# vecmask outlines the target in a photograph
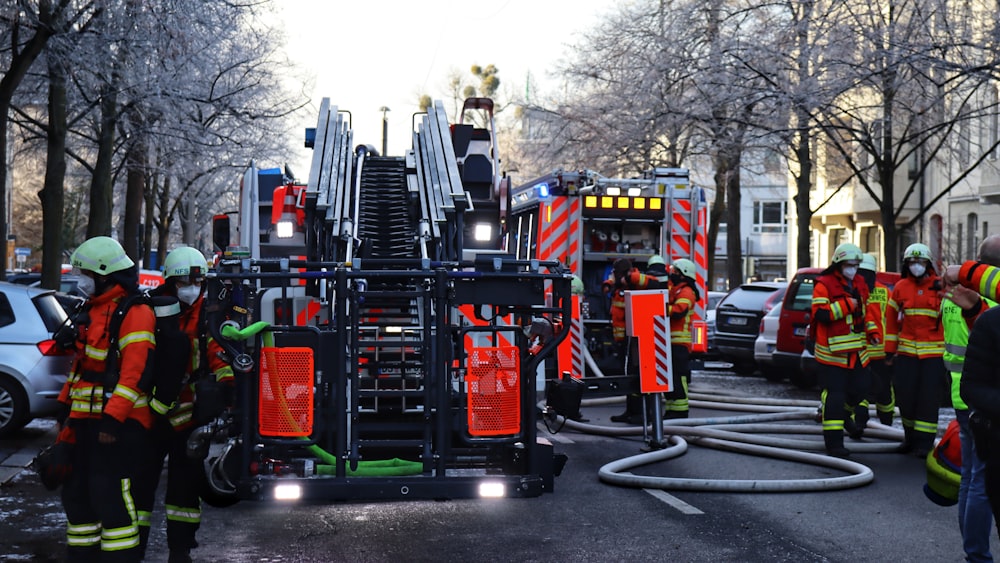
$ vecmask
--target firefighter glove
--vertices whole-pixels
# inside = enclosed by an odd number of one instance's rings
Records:
[[[103,415],[98,428],[100,434],[105,434],[113,438],[112,442],[116,441],[120,435],[124,424],[108,414]]]

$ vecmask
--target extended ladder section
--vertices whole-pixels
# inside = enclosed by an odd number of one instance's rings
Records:
[[[351,151],[353,136],[343,114],[325,98],[322,103],[313,146],[314,154],[306,195],[306,210],[310,233],[319,238],[314,259],[351,262],[354,258],[424,258],[434,260],[456,260],[461,258],[464,213],[472,208],[471,200],[464,190],[444,108],[440,100],[428,109],[413,135],[413,148],[403,157],[378,156],[371,147],[362,145]]]

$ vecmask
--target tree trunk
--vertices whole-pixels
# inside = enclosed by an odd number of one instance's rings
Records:
[[[137,263],[141,263],[142,257],[140,223],[142,215],[146,177],[146,168],[145,147],[141,134],[136,136],[128,146],[126,157],[126,194],[124,206],[124,219],[122,229],[121,241],[126,254]]]
[[[731,288],[739,286],[743,280],[741,239],[740,210],[741,203],[740,158],[740,150],[728,146],[723,153],[727,199],[727,271]]]
[[[43,187],[37,194],[42,205],[43,239],[42,269],[41,286],[50,289],[59,289],[61,278],[62,251],[63,245],[62,232],[64,209],[64,186],[66,166],[67,107],[66,74],[61,61],[51,56],[48,61],[49,91],[46,168]]]
[[[709,225],[706,244],[707,246],[708,268],[707,270],[708,290],[714,290],[716,277],[715,264],[716,250],[720,223],[724,222],[727,206],[725,184],[721,183],[718,174],[716,174],[715,193],[715,200],[709,212]]]
[[[799,163],[799,172],[796,178],[796,193],[793,199],[796,207],[797,226],[796,239],[796,246],[797,268],[811,267],[810,242],[812,234],[811,227],[812,212],[810,206],[812,162],[808,127],[800,127],[797,143],[794,149]],[[798,117],[808,120],[808,115]]]
[[[114,144],[118,107],[115,84],[107,84],[102,88],[100,129],[98,133],[98,149],[90,189],[90,207],[87,231],[87,238],[98,236],[109,236],[112,232],[111,218],[113,206],[113,194],[112,171]]]

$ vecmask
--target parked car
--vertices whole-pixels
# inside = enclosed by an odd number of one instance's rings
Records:
[[[759,326],[759,333],[754,344],[754,359],[763,376],[767,379],[773,381],[781,381],[784,377],[784,372],[776,368],[774,360],[775,345],[777,337],[780,315],[783,306],[780,302],[762,317]]]
[[[816,279],[823,270],[822,268],[800,268],[795,274],[783,299],[776,344],[773,360],[776,370],[786,375],[792,383],[808,389],[816,384],[814,374],[806,378],[800,367],[804,338],[808,329],[814,283]]]
[[[753,373],[756,367],[754,359],[754,343],[759,332],[760,319],[780,302],[789,284],[772,282],[752,282],[743,284],[729,292],[718,305],[716,311],[715,341],[721,357],[725,361],[732,362],[736,373],[747,374]]]
[[[67,314],[56,298],[55,292],[11,283],[0,283],[0,438],[18,430],[35,418],[54,415],[59,409],[57,398],[71,367],[72,355],[61,350],[51,337],[67,320]]]
[[[715,335],[716,309],[719,302],[726,296],[727,292],[715,291],[708,291],[706,306],[706,335],[707,351],[701,355],[703,359],[709,359],[713,360],[719,358],[719,353],[715,343]]]

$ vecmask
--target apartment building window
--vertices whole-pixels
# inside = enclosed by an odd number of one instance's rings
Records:
[[[763,201],[755,201],[753,204],[753,233],[785,233],[787,229],[785,218],[786,216],[786,202],[782,201],[769,202]]]
[[[978,215],[975,213],[969,213],[967,217],[967,226],[966,230],[968,238],[967,243],[967,251],[968,255],[963,258],[968,259],[974,259],[979,245],[979,232]]]

